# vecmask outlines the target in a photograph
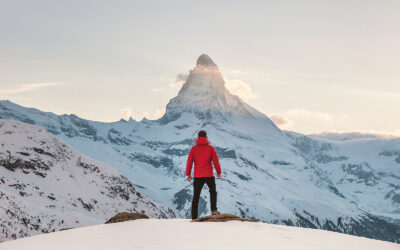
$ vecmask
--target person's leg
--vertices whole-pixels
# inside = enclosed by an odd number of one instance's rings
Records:
[[[216,211],[217,209],[217,194],[216,189],[215,178],[213,177],[209,177],[206,182],[208,186],[210,194],[211,211]]]
[[[194,188],[194,193],[192,203],[192,220],[197,219],[198,215],[198,205],[201,191],[204,184],[204,180],[201,178],[194,178],[193,186]]]

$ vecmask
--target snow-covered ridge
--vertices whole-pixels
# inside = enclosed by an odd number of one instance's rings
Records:
[[[49,133],[44,128],[12,120],[0,120],[0,241],[18,238],[58,230],[62,228],[78,227],[104,223],[109,218],[119,212],[128,211],[146,213],[149,217],[162,218],[174,218],[174,213],[165,206],[153,201],[136,191],[130,182],[116,170],[104,164],[82,155]]]
[[[172,249],[176,250],[197,249],[223,250],[248,249],[255,250],[260,249],[299,250],[303,249],[312,250],[344,250],[348,249],[355,250],[398,250],[400,245],[392,243],[347,235],[338,233],[319,230],[273,225],[262,223],[240,222],[214,222],[194,223],[187,220],[161,220],[151,219],[149,220],[139,220],[121,223],[93,226],[43,235],[7,242],[0,244],[0,250],[23,250],[27,249],[34,250],[86,250],[155,249]]]

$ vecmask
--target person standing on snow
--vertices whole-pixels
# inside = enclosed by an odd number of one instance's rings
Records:
[[[218,156],[214,147],[210,145],[208,140],[206,131],[202,130],[198,132],[198,138],[196,141],[196,145],[192,147],[189,153],[186,169],[186,178],[190,183],[191,179],[191,173],[193,162],[194,160],[194,193],[192,203],[192,220],[196,219],[198,216],[198,204],[200,196],[201,191],[204,185],[207,184],[210,194],[210,199],[212,215],[219,214],[216,204],[217,202],[217,196],[216,187],[212,164],[213,163],[216,170],[218,174],[218,179],[221,179],[221,170],[219,162]]]

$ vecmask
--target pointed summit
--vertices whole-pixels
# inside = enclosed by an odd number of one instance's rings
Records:
[[[217,66],[209,56],[205,54],[202,54],[197,60],[196,66],[213,67],[217,67]]]
[[[280,131],[267,116],[247,104],[239,97],[230,93],[226,86],[222,75],[217,66],[208,55],[202,54],[197,60],[196,66],[191,70],[185,82],[179,92],[177,96],[170,100],[166,108],[166,114],[158,121],[162,124],[166,124],[177,120],[183,115],[187,115],[191,114],[206,124],[218,124],[227,123],[232,124],[238,120],[253,120],[255,124],[262,123],[262,128],[271,127],[280,133]]]

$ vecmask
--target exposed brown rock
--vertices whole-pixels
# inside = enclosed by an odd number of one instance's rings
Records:
[[[232,214],[224,213],[225,214],[220,214],[207,216],[198,218],[194,220],[191,221],[194,222],[218,222],[235,221],[251,222],[255,222],[254,220],[243,218],[241,218]]]
[[[139,219],[147,219],[149,218],[146,214],[142,213],[134,213],[126,212],[122,212],[117,214],[108,220],[105,224],[115,223],[127,221]]]

